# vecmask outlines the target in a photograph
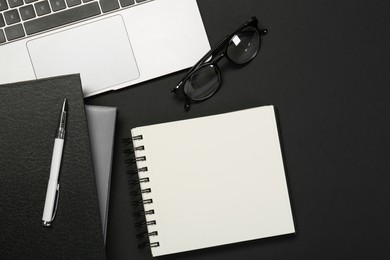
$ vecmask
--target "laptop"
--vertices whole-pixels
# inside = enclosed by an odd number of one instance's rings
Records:
[[[91,96],[108,91],[122,88],[190,67],[208,51],[210,47],[196,0],[0,0],[0,84],[75,73],[80,73],[83,85],[83,92],[85,97]]]

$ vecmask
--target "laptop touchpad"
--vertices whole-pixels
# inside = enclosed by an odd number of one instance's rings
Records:
[[[76,73],[80,73],[83,85],[84,96],[101,91],[108,90],[113,86],[139,78],[139,72],[124,23],[120,15],[104,19],[37,39],[28,42],[27,46],[37,78]]]

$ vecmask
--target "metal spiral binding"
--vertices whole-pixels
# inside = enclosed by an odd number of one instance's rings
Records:
[[[157,236],[158,234],[158,232],[156,231],[152,231],[154,232],[144,232],[137,235],[137,238],[146,238],[152,236]]]
[[[129,155],[129,159],[125,160],[125,163],[130,166],[134,165],[147,160],[146,156],[142,156],[136,157],[135,154],[136,151],[144,151],[145,149],[144,145],[136,146],[134,145],[134,141],[139,141],[143,140],[143,135],[139,135],[131,138],[126,138],[121,141],[127,145],[132,145],[132,147],[125,149],[124,152],[125,154]],[[145,220],[136,222],[134,227],[140,228],[144,228],[149,226],[156,225],[156,220],[146,221],[146,216],[155,214],[154,209],[147,210],[143,209],[132,214],[136,218],[145,218]],[[138,178],[127,181],[130,186],[138,186],[142,183],[146,183],[150,182],[149,177],[145,177],[141,178],[138,175]],[[154,200],[150,199],[138,199],[130,203],[136,208],[142,206],[146,204],[152,204]],[[139,197],[145,194],[152,192],[151,188],[148,188],[140,189],[130,192],[130,196]],[[131,169],[125,172],[131,176],[143,172],[143,173],[148,172],[148,167],[139,167],[141,168]],[[151,232],[143,232],[137,235],[137,238],[143,239],[158,235],[158,231],[153,231]],[[142,248],[149,247],[149,248],[161,246],[159,242],[143,242],[137,247]]]
[[[130,174],[136,174],[140,172],[144,172],[148,171],[148,168],[146,167],[142,167],[142,168],[131,170],[129,170],[125,173]]]
[[[138,147],[127,149],[124,150],[124,153],[128,154],[132,154],[136,151],[141,151],[145,149],[144,146],[140,146]]]
[[[133,213],[134,218],[135,217],[139,217],[143,216],[150,215],[154,214],[154,210],[150,210],[146,211],[142,210],[144,211],[141,211]]]
[[[148,248],[158,247],[160,246],[159,242],[150,243],[146,242],[139,244],[138,248],[139,246],[139,248],[143,248],[150,247]]]
[[[130,165],[135,163],[139,161],[146,161],[146,157],[145,156],[141,156],[141,157],[130,158],[130,159],[125,160],[126,163]]]
[[[149,182],[150,181],[148,177],[144,178],[141,178],[133,180],[129,180],[128,183],[130,185],[137,185],[141,183]]]
[[[143,200],[133,201],[132,204],[134,206],[139,206],[143,204],[145,205],[146,204],[152,204],[153,202],[153,200],[151,199],[145,199],[147,200]]]
[[[135,227],[144,227],[152,225],[156,225],[156,221],[154,220],[150,221],[142,221],[135,223]]]
[[[151,191],[151,189],[149,188],[145,189],[141,189],[134,191],[130,192],[131,197],[132,196],[136,196],[141,195],[144,193],[150,193]]]

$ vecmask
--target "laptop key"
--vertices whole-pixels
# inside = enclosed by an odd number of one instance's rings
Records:
[[[134,0],[120,0],[120,3],[122,7],[124,7],[132,5],[135,3]]]
[[[48,1],[41,1],[39,2],[34,4],[36,11],[37,15],[39,16],[44,15],[50,13],[50,7]]]
[[[119,5],[118,0],[100,0],[100,3],[103,13],[111,11],[117,9],[119,9]]]
[[[25,0],[25,3],[28,3],[26,4],[31,3],[36,1],[38,0]]]
[[[0,29],[0,43],[4,43],[6,40],[3,30]]]
[[[81,3],[81,0],[66,0],[68,7],[72,7],[78,5],[82,4]]]
[[[26,5],[28,6],[24,6],[19,9],[22,20],[28,20],[33,18],[37,16],[36,15],[34,9],[32,5]]]
[[[19,22],[20,22],[20,19],[18,11],[16,9],[12,9],[14,10],[11,10],[4,12],[4,16],[7,23],[9,25]]]
[[[0,0],[0,11],[7,10],[8,9],[8,5],[6,0]]]
[[[5,31],[7,38],[9,41],[12,40],[25,36],[25,34],[23,28],[21,24],[16,24],[18,25],[15,25],[8,27],[5,28]]]
[[[24,24],[27,35],[33,34],[67,24],[98,15],[101,13],[99,6],[97,2],[93,2],[93,3],[82,5],[81,6],[65,10],[66,11],[56,13],[46,16],[25,22]]]
[[[23,5],[23,0],[8,0],[9,4],[10,7],[13,8],[18,6]]]
[[[55,12],[66,8],[65,1],[63,0],[50,0],[50,3],[53,11]]]
[[[5,22],[2,14],[0,12],[0,28],[5,26]]]

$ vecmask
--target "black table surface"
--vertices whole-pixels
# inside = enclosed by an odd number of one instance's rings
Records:
[[[127,182],[125,159],[121,139],[129,136],[130,129],[138,126],[203,116],[269,104],[274,104],[278,109],[287,173],[297,232],[294,236],[257,240],[161,257],[161,259],[333,259],[384,259],[389,257],[390,238],[390,110],[388,106],[390,94],[390,2],[357,0],[343,1],[318,0],[314,1],[197,0],[211,46],[254,14],[259,18],[261,28],[269,28],[269,33],[263,39],[262,49],[256,59],[246,66],[237,68],[226,62],[221,62],[223,85],[217,94],[205,102],[193,105],[189,113],[183,111],[183,102],[171,95],[170,90],[186,72],[179,72],[118,91],[110,92],[86,99],[86,104],[116,106],[119,110],[117,122],[110,200],[107,242],[107,259],[152,259],[150,251],[137,249],[138,243]]]

